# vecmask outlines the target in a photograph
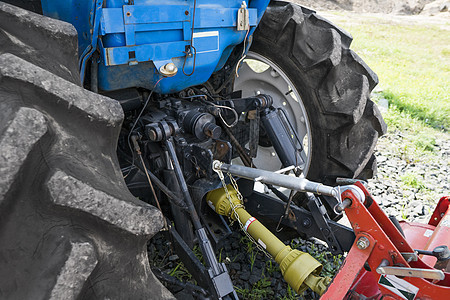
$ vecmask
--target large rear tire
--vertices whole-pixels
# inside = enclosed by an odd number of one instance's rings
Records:
[[[287,112],[294,126],[305,143],[304,147],[307,166],[305,172],[309,179],[330,184],[335,183],[336,177],[357,178],[371,178],[376,170],[376,162],[373,154],[378,137],[386,132],[386,126],[377,107],[370,99],[370,92],[378,82],[377,76],[349,47],[352,39],[350,35],[309,10],[288,2],[272,1],[254,34],[248,58],[244,61],[234,85],[236,89],[243,91],[243,96],[252,96],[258,93],[272,94],[276,106],[283,107]],[[264,150],[261,146],[258,154],[261,164],[255,159],[255,166],[268,166],[268,159],[264,155]],[[254,67],[255,61],[266,65],[262,72]]]
[[[123,117],[121,107],[116,101],[88,91],[79,86],[76,49],[77,34],[72,25],[52,19],[0,2],[0,220],[0,299],[165,299],[173,297],[152,274],[147,257],[147,240],[162,227],[162,214],[153,207],[138,200],[129,193],[121,175],[116,157],[116,145]]]

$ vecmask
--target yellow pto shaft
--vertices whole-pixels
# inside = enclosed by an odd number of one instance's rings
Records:
[[[281,271],[286,281],[297,293],[301,293],[308,287],[320,295],[324,293],[331,279],[327,277],[322,277],[318,276],[322,269],[322,265],[309,254],[292,248],[281,241],[262,224],[248,213],[243,206],[242,202],[237,196],[236,190],[230,185],[227,186],[230,195],[230,199],[227,198],[227,194],[223,188],[217,189],[208,193],[206,199],[210,207],[214,209],[220,215],[226,216],[243,224],[245,230],[253,237],[255,241],[274,257],[275,260],[280,266]]]

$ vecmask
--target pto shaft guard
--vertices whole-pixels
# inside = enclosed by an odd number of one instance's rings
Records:
[[[273,256],[275,260],[280,266],[281,271],[285,280],[297,293],[301,293],[309,287],[315,292],[322,296],[331,280],[327,277],[322,277],[318,276],[322,269],[322,265],[309,254],[292,248],[286,245],[273,234],[260,222],[246,211],[241,200],[237,197],[237,193],[232,185],[228,185],[229,199],[227,197],[226,191],[222,188],[214,190],[208,193],[206,199],[210,207],[219,214],[239,222],[243,225],[243,229],[263,248]]]

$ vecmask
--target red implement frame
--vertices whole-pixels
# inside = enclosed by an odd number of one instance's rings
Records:
[[[353,202],[345,211],[356,235],[355,243],[348,254],[343,265],[326,292],[321,299],[358,299],[362,296],[372,299],[418,299],[422,300],[429,299],[450,299],[450,273],[444,272],[445,278],[437,282],[423,278],[407,277],[399,278],[392,275],[387,279],[395,279],[392,287],[386,283],[386,278],[376,272],[383,260],[387,260],[390,266],[397,266],[409,268],[434,269],[420,259],[416,261],[407,262],[401,253],[414,253],[414,245],[410,245],[400,232],[381,209],[362,184],[356,182],[356,186],[362,190],[365,196],[364,203],[360,201],[350,188],[342,193],[342,199],[349,199]],[[450,217],[449,200],[441,200],[436,210],[437,217],[431,220],[440,223],[433,226],[439,226],[446,217]],[[358,248],[357,241],[363,236],[370,242]],[[408,287],[414,287],[419,289],[408,294],[407,289],[402,289],[402,285]],[[450,243],[450,235],[443,241]],[[383,284],[378,284],[380,277]],[[399,290],[407,291],[405,293],[399,292]]]

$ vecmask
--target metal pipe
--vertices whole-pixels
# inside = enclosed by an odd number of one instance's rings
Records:
[[[170,139],[165,140],[165,144],[174,169],[175,175],[178,181],[179,186],[185,200],[189,214],[190,214],[192,223],[196,231],[198,237],[201,250],[207,264],[211,268],[214,275],[218,275],[223,273],[218,262],[206,233],[206,232],[201,223],[191,197],[178,160],[173,143],[171,137]]]
[[[352,202],[350,199],[344,199],[341,203],[337,204],[334,209],[337,214],[341,214],[345,209],[346,208],[351,206]]]
[[[218,171],[219,170],[230,173],[232,175],[278,186],[287,188],[293,190],[304,192],[311,192],[315,194],[320,194],[337,197],[338,193],[335,188],[318,183],[310,181],[306,179],[287,175],[279,174],[273,172],[236,165],[226,164],[219,161],[213,161],[213,169]]]
[[[299,154],[302,151],[301,144],[297,146],[295,141],[293,140],[292,135],[286,125],[283,121],[278,111],[273,108],[267,108],[262,112],[261,116],[261,120],[264,127],[265,131],[271,142],[280,160],[284,167],[292,165],[303,168],[305,163]]]
[[[189,212],[192,218],[192,221],[195,228],[197,230],[201,229],[202,227],[200,220],[196,211],[185,180],[179,163],[176,154],[175,149],[172,143],[171,139],[165,140],[165,145],[167,150],[174,169],[175,174],[178,181],[181,192],[183,196]]]

